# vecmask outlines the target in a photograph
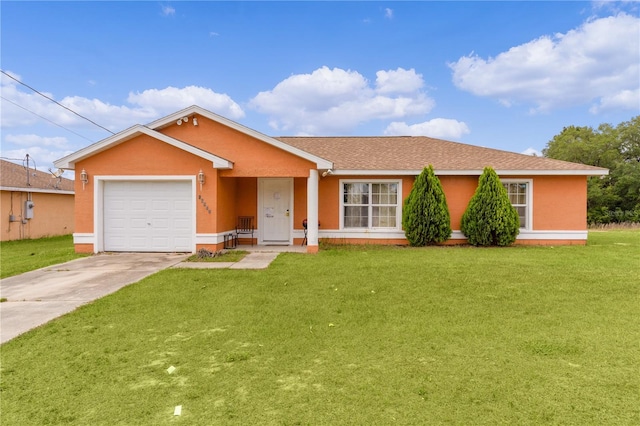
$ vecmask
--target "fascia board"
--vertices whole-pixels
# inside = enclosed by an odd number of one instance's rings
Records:
[[[316,164],[317,169],[331,169],[333,166],[333,162],[327,160],[290,145],[233,121],[198,106],[194,105],[148,124],[147,127],[156,130],[175,123],[178,119],[193,114],[197,114],[240,132],[287,152],[307,160]]]
[[[35,193],[61,194],[62,195],[73,195],[76,193],[73,191],[62,190],[48,189],[34,188],[16,187],[12,187],[0,186],[0,191],[16,192]]]
[[[519,170],[499,169],[494,171],[499,175],[528,176],[602,176],[610,174],[607,169],[595,170]],[[332,175],[350,175],[373,176],[377,175],[384,176],[418,176],[423,170],[369,170],[345,169],[343,170],[332,170]],[[434,170],[436,175],[471,176],[480,176],[484,170],[439,170]]]

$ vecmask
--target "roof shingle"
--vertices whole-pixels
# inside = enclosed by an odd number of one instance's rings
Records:
[[[45,190],[53,192],[58,191],[74,191],[74,181],[66,178],[56,178],[51,174],[34,169],[25,167],[5,160],[0,160],[0,186],[4,188],[24,188],[27,192],[29,189],[38,190]]]
[[[431,164],[437,172],[451,171],[480,173],[488,165],[496,170],[509,171],[525,171],[572,172],[576,174],[597,175],[605,174],[607,169],[542,157],[533,156],[426,137],[400,136],[398,137],[277,137],[278,140],[333,162],[335,170],[390,171],[418,171]]]

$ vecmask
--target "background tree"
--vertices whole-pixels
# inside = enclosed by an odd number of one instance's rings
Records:
[[[476,246],[487,246],[492,245],[505,246],[514,243],[519,232],[520,223],[517,211],[511,204],[507,192],[493,168],[485,167],[483,172],[479,179],[479,184],[462,217],[461,230],[468,239],[469,243]]]
[[[629,121],[621,123],[615,127],[608,124],[601,124],[598,128],[569,126],[565,128],[549,142],[543,152],[546,157],[608,168],[610,172],[608,176],[598,177],[590,177],[588,181],[588,223],[633,222],[640,222],[640,116],[636,116]]]
[[[425,168],[417,178],[411,191],[404,204],[402,224],[409,243],[413,246],[424,246],[431,243],[438,243],[446,241],[451,235],[450,216],[445,195],[440,182],[430,164],[429,167]]]

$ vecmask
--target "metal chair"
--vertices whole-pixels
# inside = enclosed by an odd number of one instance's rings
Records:
[[[240,235],[251,235],[251,245],[254,245],[253,239],[253,235],[255,230],[254,225],[254,216],[239,216],[238,219],[236,229],[236,239],[240,237]]]

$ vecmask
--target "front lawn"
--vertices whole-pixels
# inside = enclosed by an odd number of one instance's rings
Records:
[[[322,250],[318,255],[281,254],[267,270],[213,270],[167,269],[1,346],[1,424],[184,425],[238,424],[283,425],[547,424],[604,425],[639,424],[640,299],[640,231],[591,232],[588,247],[442,248],[335,248]],[[174,407],[182,405],[182,416],[174,416]]]
[[[87,255],[77,254],[74,251],[73,239],[71,235],[60,236],[29,240],[20,240],[0,242],[0,278],[4,278],[22,273],[57,264],[69,261]]]

